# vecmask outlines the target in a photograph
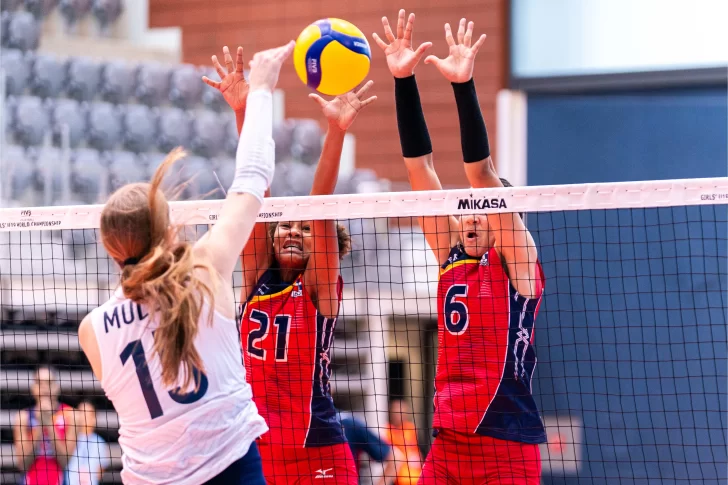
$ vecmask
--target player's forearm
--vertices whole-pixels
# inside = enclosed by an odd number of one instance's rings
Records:
[[[329,195],[334,193],[339,173],[341,156],[346,132],[333,125],[330,124],[325,138],[321,155],[314,175],[314,179],[310,195]]]
[[[464,83],[451,83],[454,92],[458,113],[461,137],[461,146],[466,175],[471,185],[476,188],[485,187],[497,187],[502,186],[493,165],[486,126],[479,104],[474,82],[472,78]]]
[[[432,164],[432,145],[421,102],[415,76],[414,75],[404,78],[395,78],[395,99],[398,130],[403,157],[411,180],[421,174],[430,170],[434,173],[434,168]]]

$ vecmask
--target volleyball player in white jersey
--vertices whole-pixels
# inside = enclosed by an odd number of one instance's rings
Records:
[[[108,201],[101,215],[101,239],[108,253],[122,267],[121,284],[111,300],[90,313],[81,323],[79,334],[81,345],[106,393],[119,415],[123,467],[122,480],[126,483],[197,485],[203,483],[261,485],[265,483],[255,439],[268,430],[258,413],[244,371],[235,316],[232,276],[237,258],[250,235],[274,170],[274,147],[272,137],[272,94],[282,64],[294,47],[293,41],[282,47],[259,53],[251,60],[250,85],[245,123],[237,150],[235,178],[223,204],[217,223],[194,245],[177,239],[177,230],[170,225],[169,206],[159,187],[167,169],[184,154],[174,150],[154,175],[151,184],[130,184],[118,190]]]

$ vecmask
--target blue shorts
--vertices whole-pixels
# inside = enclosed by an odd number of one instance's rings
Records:
[[[206,482],[205,485],[267,485],[263,474],[262,463],[257,444],[253,441],[246,455],[232,463],[229,467],[215,477]]]

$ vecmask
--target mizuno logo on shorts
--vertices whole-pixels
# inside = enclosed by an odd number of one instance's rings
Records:
[[[329,474],[329,472],[334,469],[332,468],[328,468],[330,469],[320,469],[315,471],[316,475],[315,478],[317,479],[330,478],[334,478],[333,474]]]

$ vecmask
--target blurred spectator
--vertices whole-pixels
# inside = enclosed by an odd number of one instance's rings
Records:
[[[35,401],[34,407],[20,412],[14,425],[13,434],[17,467],[25,473],[23,484],[27,485],[57,485],[61,483],[62,473],[75,446],[75,433],[71,408],[58,402],[59,385],[56,373],[51,367],[42,366],[37,369],[31,389],[31,393]]]
[[[350,416],[341,416],[341,423],[353,456],[357,464],[362,454],[366,455],[372,460],[383,465],[383,476],[377,485],[384,485],[392,482],[396,475],[394,456],[392,447],[388,444],[377,434],[368,429],[366,424]]]
[[[108,467],[111,461],[109,448],[105,441],[94,432],[96,427],[96,411],[94,405],[88,401],[82,401],[75,412],[75,422],[77,437],[75,452],[69,462],[64,475],[64,485],[98,485],[104,469]]]
[[[412,416],[412,411],[408,403],[403,400],[396,399],[390,403],[390,423],[387,429],[388,439],[395,449],[397,474],[396,485],[416,485],[422,470],[422,460],[418,444],[416,431]]]

